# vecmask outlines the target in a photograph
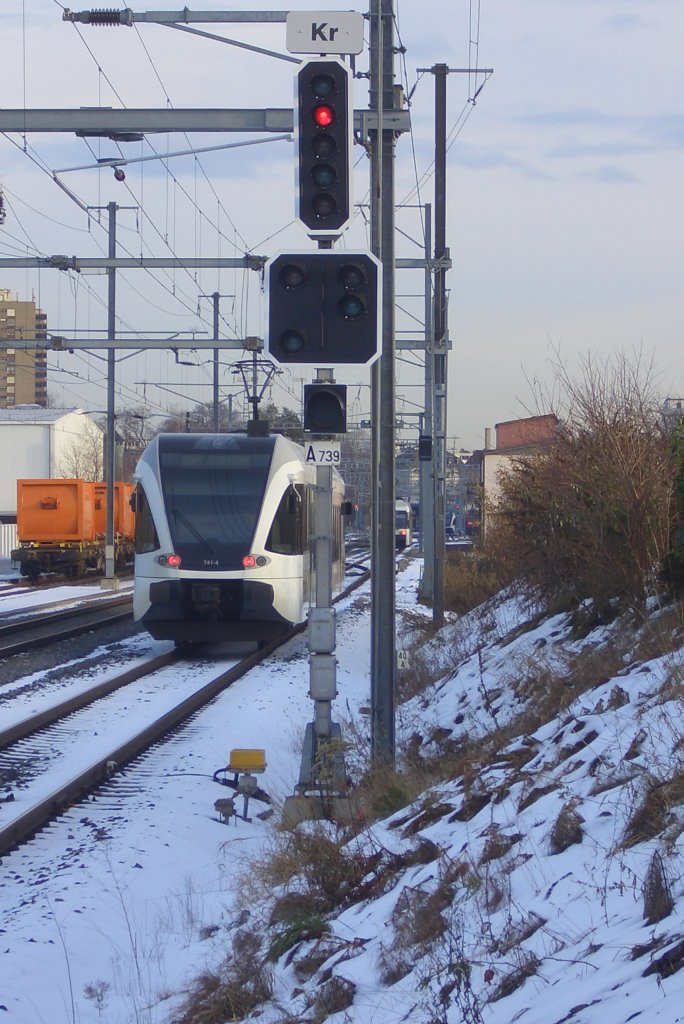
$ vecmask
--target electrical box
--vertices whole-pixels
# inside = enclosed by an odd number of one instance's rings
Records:
[[[309,649],[312,654],[328,654],[335,650],[335,610],[331,608],[314,608],[309,611],[308,624],[308,635]]]
[[[337,696],[336,683],[336,657],[331,654],[315,654],[310,657],[310,687],[309,696],[315,701],[331,701]]]

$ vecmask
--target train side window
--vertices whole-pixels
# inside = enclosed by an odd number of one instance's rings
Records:
[[[135,554],[141,554],[151,552],[159,549],[160,543],[147,499],[142,486],[138,484],[135,494],[135,508],[136,512],[135,527]]]
[[[278,554],[293,555],[301,554],[303,549],[302,536],[302,526],[303,522],[302,503],[303,494],[301,485],[295,485],[294,488],[288,488],[282,497],[271,527],[266,543],[266,548]]]

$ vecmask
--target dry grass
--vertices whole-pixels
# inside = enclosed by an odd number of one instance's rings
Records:
[[[649,788],[639,805],[631,816],[624,833],[623,846],[627,848],[656,837],[665,831],[670,821],[673,808],[684,806],[684,771],[681,766],[667,781],[657,782],[652,780]],[[676,826],[678,835],[684,826],[679,822]]]
[[[235,960],[228,963],[221,973],[205,973],[197,979],[182,1008],[172,1019],[172,1024],[224,1024],[228,1021],[241,1021],[272,995],[272,974],[264,964],[256,965],[250,960]]]
[[[664,865],[660,853],[656,851],[651,858],[643,886],[643,915],[646,923],[652,925],[669,916],[674,908],[674,901]]]
[[[459,614],[465,614],[498,594],[502,588],[512,582],[517,574],[511,566],[505,551],[497,542],[495,538],[488,538],[486,546],[479,546],[468,552],[447,551],[447,557],[444,567],[444,608]]]
[[[520,955],[518,964],[504,976],[496,986],[488,1001],[495,1002],[511,994],[523,985],[527,979],[534,976],[538,971],[540,964],[538,958],[531,953],[523,951]]]
[[[325,822],[312,822],[307,827],[275,832],[269,846],[261,858],[250,862],[241,879],[241,893],[246,905],[270,891],[280,889],[285,891],[276,903],[272,920],[284,921],[310,918],[346,904],[379,857],[370,858],[351,851],[345,844],[349,835],[342,829],[336,829]],[[296,879],[296,888],[294,892],[287,890]]]
[[[577,801],[571,800],[564,805],[552,827],[549,837],[549,846],[551,854],[558,854],[563,852],[571,846],[582,842],[584,835],[582,827],[584,820],[577,810]]]
[[[422,956],[447,931],[448,921],[445,913],[452,903],[456,876],[448,869],[440,875],[436,887],[420,886],[403,888],[391,916],[392,942],[382,944],[378,959],[378,966],[384,984],[393,984],[412,970],[418,957]]]

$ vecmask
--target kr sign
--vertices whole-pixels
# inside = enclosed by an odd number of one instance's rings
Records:
[[[362,13],[354,11],[297,12],[289,11],[286,20],[286,47],[290,53],[319,54],[356,54],[362,52],[364,45],[364,19]]]

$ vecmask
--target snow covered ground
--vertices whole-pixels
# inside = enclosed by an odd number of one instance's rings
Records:
[[[479,737],[483,751],[498,736],[498,753],[484,768],[473,755],[460,772],[348,845],[348,856],[367,863],[372,892],[326,920],[329,930],[269,964],[261,958],[274,935],[269,926],[270,902],[244,904],[244,865],[272,845],[273,822],[255,817],[262,806],[252,802],[253,822],[220,823],[212,803],[226,793],[210,779],[234,747],[264,747],[268,766],[260,781],[278,802],[294,791],[304,724],[311,716],[305,639],[298,638],[261,668],[236,684],[162,747],[114,777],[98,799],[78,807],[1,864],[0,891],[0,1019],[16,1024],[160,1024],[171,1019],[189,985],[200,973],[220,973],[223,960],[246,931],[253,937],[254,972],[268,971],[274,999],[261,1009],[260,1024],[328,1019],[335,1024],[513,1024],[615,1024],[684,1022],[684,884],[682,871],[684,691],[683,653],[618,657],[618,672],[595,680],[597,660],[617,652],[616,627],[604,627],[577,641],[566,616],[535,620],[513,596],[445,626],[421,651],[421,659],[436,668],[437,682],[398,710],[398,736],[419,758],[454,756]],[[368,589],[357,591],[337,616],[338,697],[333,716],[367,727],[369,638]],[[411,648],[417,613],[416,589],[421,562],[413,560],[397,579],[398,647]],[[539,680],[549,679],[547,699],[556,711],[535,721],[529,694],[540,704]],[[320,1016],[332,983],[349,998],[331,1017]],[[653,892],[661,893],[660,913],[653,913]],[[658,810],[641,812],[650,793]]]

